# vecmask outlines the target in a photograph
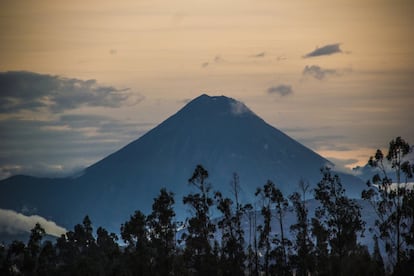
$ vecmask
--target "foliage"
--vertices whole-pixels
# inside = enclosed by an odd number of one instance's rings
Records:
[[[378,169],[379,173],[373,176],[372,180],[367,183],[369,188],[362,193],[362,198],[369,201],[374,208],[377,215],[375,226],[372,230],[381,240],[384,243],[386,252],[390,256],[390,260],[392,267],[388,270],[393,271],[397,274],[401,274],[403,269],[401,264],[406,263],[414,262],[413,254],[414,212],[414,191],[407,188],[408,181],[413,177],[414,165],[409,160],[405,160],[405,156],[412,150],[410,146],[402,137],[398,137],[390,142],[386,157],[380,149],[377,150],[374,156],[371,156],[368,162],[370,166]],[[390,177],[389,169],[392,171],[394,178]]]
[[[169,192],[164,188],[160,190],[159,197],[155,198],[152,207],[152,213],[147,217],[147,221],[149,230],[149,245],[152,249],[151,256],[152,254],[152,269],[153,275],[168,275],[173,269],[173,265],[176,246],[176,241],[175,239],[177,226],[174,220],[175,214],[173,209],[174,201],[173,193]]]
[[[275,274],[279,274],[283,275],[288,273],[289,271],[287,256],[287,250],[290,245],[290,241],[285,238],[283,226],[283,218],[288,206],[288,202],[284,197],[281,191],[277,188],[273,182],[269,180],[262,188],[258,188],[256,192],[256,196],[259,196],[262,204],[261,213],[263,217],[264,221],[263,225],[258,225],[259,239],[259,249],[263,250],[263,264],[262,268],[265,275]],[[276,210],[276,217],[279,223],[279,234],[272,236],[271,222],[272,220],[272,210]]]
[[[313,248],[314,246],[311,235],[311,225],[308,216],[308,210],[306,204],[306,194],[309,188],[309,184],[305,184],[305,183],[302,179],[299,184],[299,187],[302,193],[296,192],[292,194],[289,198],[292,203],[294,210],[296,214],[297,222],[290,227],[291,231],[295,237],[294,244],[294,248],[297,253],[291,256],[292,262],[292,266],[296,268],[297,275],[301,275],[305,276],[314,271],[314,261]]]
[[[126,265],[129,269],[131,275],[136,271],[140,271],[144,275],[150,275],[151,269],[151,262],[149,242],[148,236],[149,236],[148,230],[146,226],[146,216],[140,211],[135,211],[134,215],[130,217],[130,220],[124,223],[121,227],[121,236],[124,241],[128,245],[125,249],[125,259]]]
[[[315,211],[315,216],[316,220],[313,221],[314,226],[313,230],[315,235],[323,241],[325,238],[329,246],[331,258],[330,262],[331,266],[327,271],[335,271],[342,273],[346,266],[343,260],[357,249],[357,237],[358,233],[362,234],[365,224],[361,218],[361,207],[353,200],[348,198],[342,185],[340,179],[337,175],[331,175],[331,168],[323,168],[321,171],[323,176],[317,187],[314,191],[314,195],[316,200],[320,201],[321,205]],[[326,248],[321,248],[326,256]]]
[[[183,203],[189,206],[194,216],[190,217],[188,221],[187,233],[183,235],[185,242],[184,260],[189,270],[198,275],[212,275],[216,274],[217,262],[217,256],[213,255],[212,241],[214,237],[215,226],[210,217],[210,209],[213,205],[214,202],[210,192],[212,187],[207,183],[208,173],[201,165],[198,165],[195,170],[192,176],[188,181],[190,185],[196,188],[196,193],[187,195],[183,199]]]
[[[191,215],[183,225],[175,221],[174,194],[162,188],[152,204],[152,211],[148,216],[138,210],[120,227],[120,237],[124,244],[120,245],[117,235],[99,226],[94,233],[92,221],[86,215],[82,222],[53,242],[49,239],[45,240],[45,230],[37,223],[31,231],[27,244],[17,241],[5,246],[0,244],[0,275],[210,275],[387,275],[383,265],[390,262],[388,253],[397,260],[393,275],[407,275],[414,269],[414,190],[405,189],[405,183],[412,177],[414,167],[403,159],[408,149],[401,138],[391,142],[387,159],[403,186],[390,189],[392,181],[388,176],[375,176],[373,182],[363,195],[376,209],[378,216],[375,232],[379,234],[378,239],[374,236],[374,246],[372,254],[363,246],[358,243],[358,237],[363,234],[364,224],[361,218],[361,209],[355,201],[347,197],[339,177],[333,174],[329,168],[322,168],[322,178],[313,192],[315,199],[321,204],[316,208],[314,216],[310,218],[306,196],[309,187],[302,180],[299,191],[289,196],[290,203],[274,183],[270,181],[256,190],[258,201],[251,204],[242,205],[239,198],[240,194],[239,179],[235,173],[231,183],[232,198],[225,197],[220,191],[211,192],[211,185],[207,182],[208,172],[201,165],[197,166],[188,183],[195,191],[183,197],[183,202],[188,206]],[[285,215],[288,211],[296,214],[296,222],[290,226],[291,241],[285,231]],[[380,151],[371,159],[370,164],[378,167],[385,173],[384,157]],[[213,221],[211,214],[213,206],[222,214]],[[181,232],[182,242],[176,240],[178,225],[185,226]],[[379,242],[384,242],[388,254],[382,255]]]
[[[244,231],[241,225],[242,217],[245,212],[245,208],[240,203],[238,198],[239,196],[239,179],[237,174],[234,174],[231,184],[235,202],[235,207],[233,207],[234,204],[232,200],[228,198],[224,198],[220,192],[215,193],[217,208],[222,214],[222,218],[218,221],[217,226],[222,232],[220,259],[220,269],[224,275],[239,275],[243,274],[245,267],[244,263],[246,258],[244,250]]]

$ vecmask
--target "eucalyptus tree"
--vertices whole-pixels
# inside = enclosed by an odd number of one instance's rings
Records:
[[[408,187],[410,179],[413,179],[414,165],[410,160],[405,157],[413,150],[408,143],[400,137],[395,137],[389,144],[387,156],[379,148],[374,155],[369,158],[368,165],[377,169],[378,173],[374,175],[368,183],[369,188],[362,193],[362,198],[369,201],[374,208],[377,216],[373,230],[385,245],[385,249],[389,257],[389,261],[392,265],[391,270],[399,274],[401,268],[401,263],[414,258],[413,248],[414,244],[413,239],[414,225],[414,194],[412,188]]]
[[[321,181],[317,185],[314,191],[314,198],[320,202],[320,206],[315,209],[315,218],[313,231],[316,236],[320,232],[324,233],[330,248],[330,258],[328,270],[332,273],[336,271],[339,273],[344,270],[344,258],[358,249],[358,242],[357,237],[362,234],[365,228],[365,223],[362,219],[361,214],[361,208],[354,199],[351,199],[346,196],[345,190],[338,175],[333,175],[330,168],[327,167],[320,170],[323,176]]]
[[[217,256],[214,255],[212,244],[213,246],[214,235],[216,227],[211,218],[211,212],[210,208],[213,206],[214,202],[211,192],[211,185],[207,182],[208,176],[208,172],[200,165],[197,166],[192,176],[188,181],[189,185],[195,188],[196,192],[183,197],[183,203],[189,206],[192,214],[188,221],[187,233],[182,234],[185,241],[184,260],[188,269],[198,275],[212,275],[217,274]]]

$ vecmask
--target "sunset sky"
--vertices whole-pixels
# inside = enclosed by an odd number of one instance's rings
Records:
[[[378,147],[386,147],[390,139],[401,136],[414,145],[414,2],[410,0],[288,0],[196,0],[64,1],[32,1],[0,0],[0,178],[22,173],[35,175],[58,176],[66,175],[90,165],[142,135],[202,93],[232,97],[243,102],[267,122],[334,162],[340,167],[363,165]]]

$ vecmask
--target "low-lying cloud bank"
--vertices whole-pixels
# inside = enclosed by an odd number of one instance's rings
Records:
[[[12,210],[0,209],[0,233],[15,234],[29,233],[32,228],[38,223],[44,228],[47,234],[53,236],[58,237],[67,232],[66,228],[59,226],[54,222],[37,215],[26,216],[26,215],[16,212]]]

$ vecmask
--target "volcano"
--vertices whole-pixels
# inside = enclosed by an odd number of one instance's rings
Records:
[[[163,187],[175,194],[177,219],[182,219],[189,215],[182,201],[183,196],[192,191],[192,187],[188,184],[188,180],[197,165],[201,164],[209,173],[209,180],[213,191],[218,190],[230,196],[230,183],[234,172],[239,175],[242,198],[243,202],[255,202],[254,191],[271,179],[286,196],[297,190],[300,179],[306,181],[314,188],[321,178],[320,169],[327,165],[333,167],[332,163],[265,122],[241,102],[224,96],[215,96],[201,95],[190,102],[175,114],[141,137],[86,169],[81,176],[57,179],[16,176],[0,181],[0,208],[11,209],[21,213],[23,209],[29,210],[68,228],[81,221],[84,216],[88,214],[96,226],[103,226],[110,230],[118,232],[120,224],[125,222],[136,209],[149,214],[154,199]],[[338,173],[347,192],[350,197],[359,197],[364,185],[361,180],[351,175]]]

